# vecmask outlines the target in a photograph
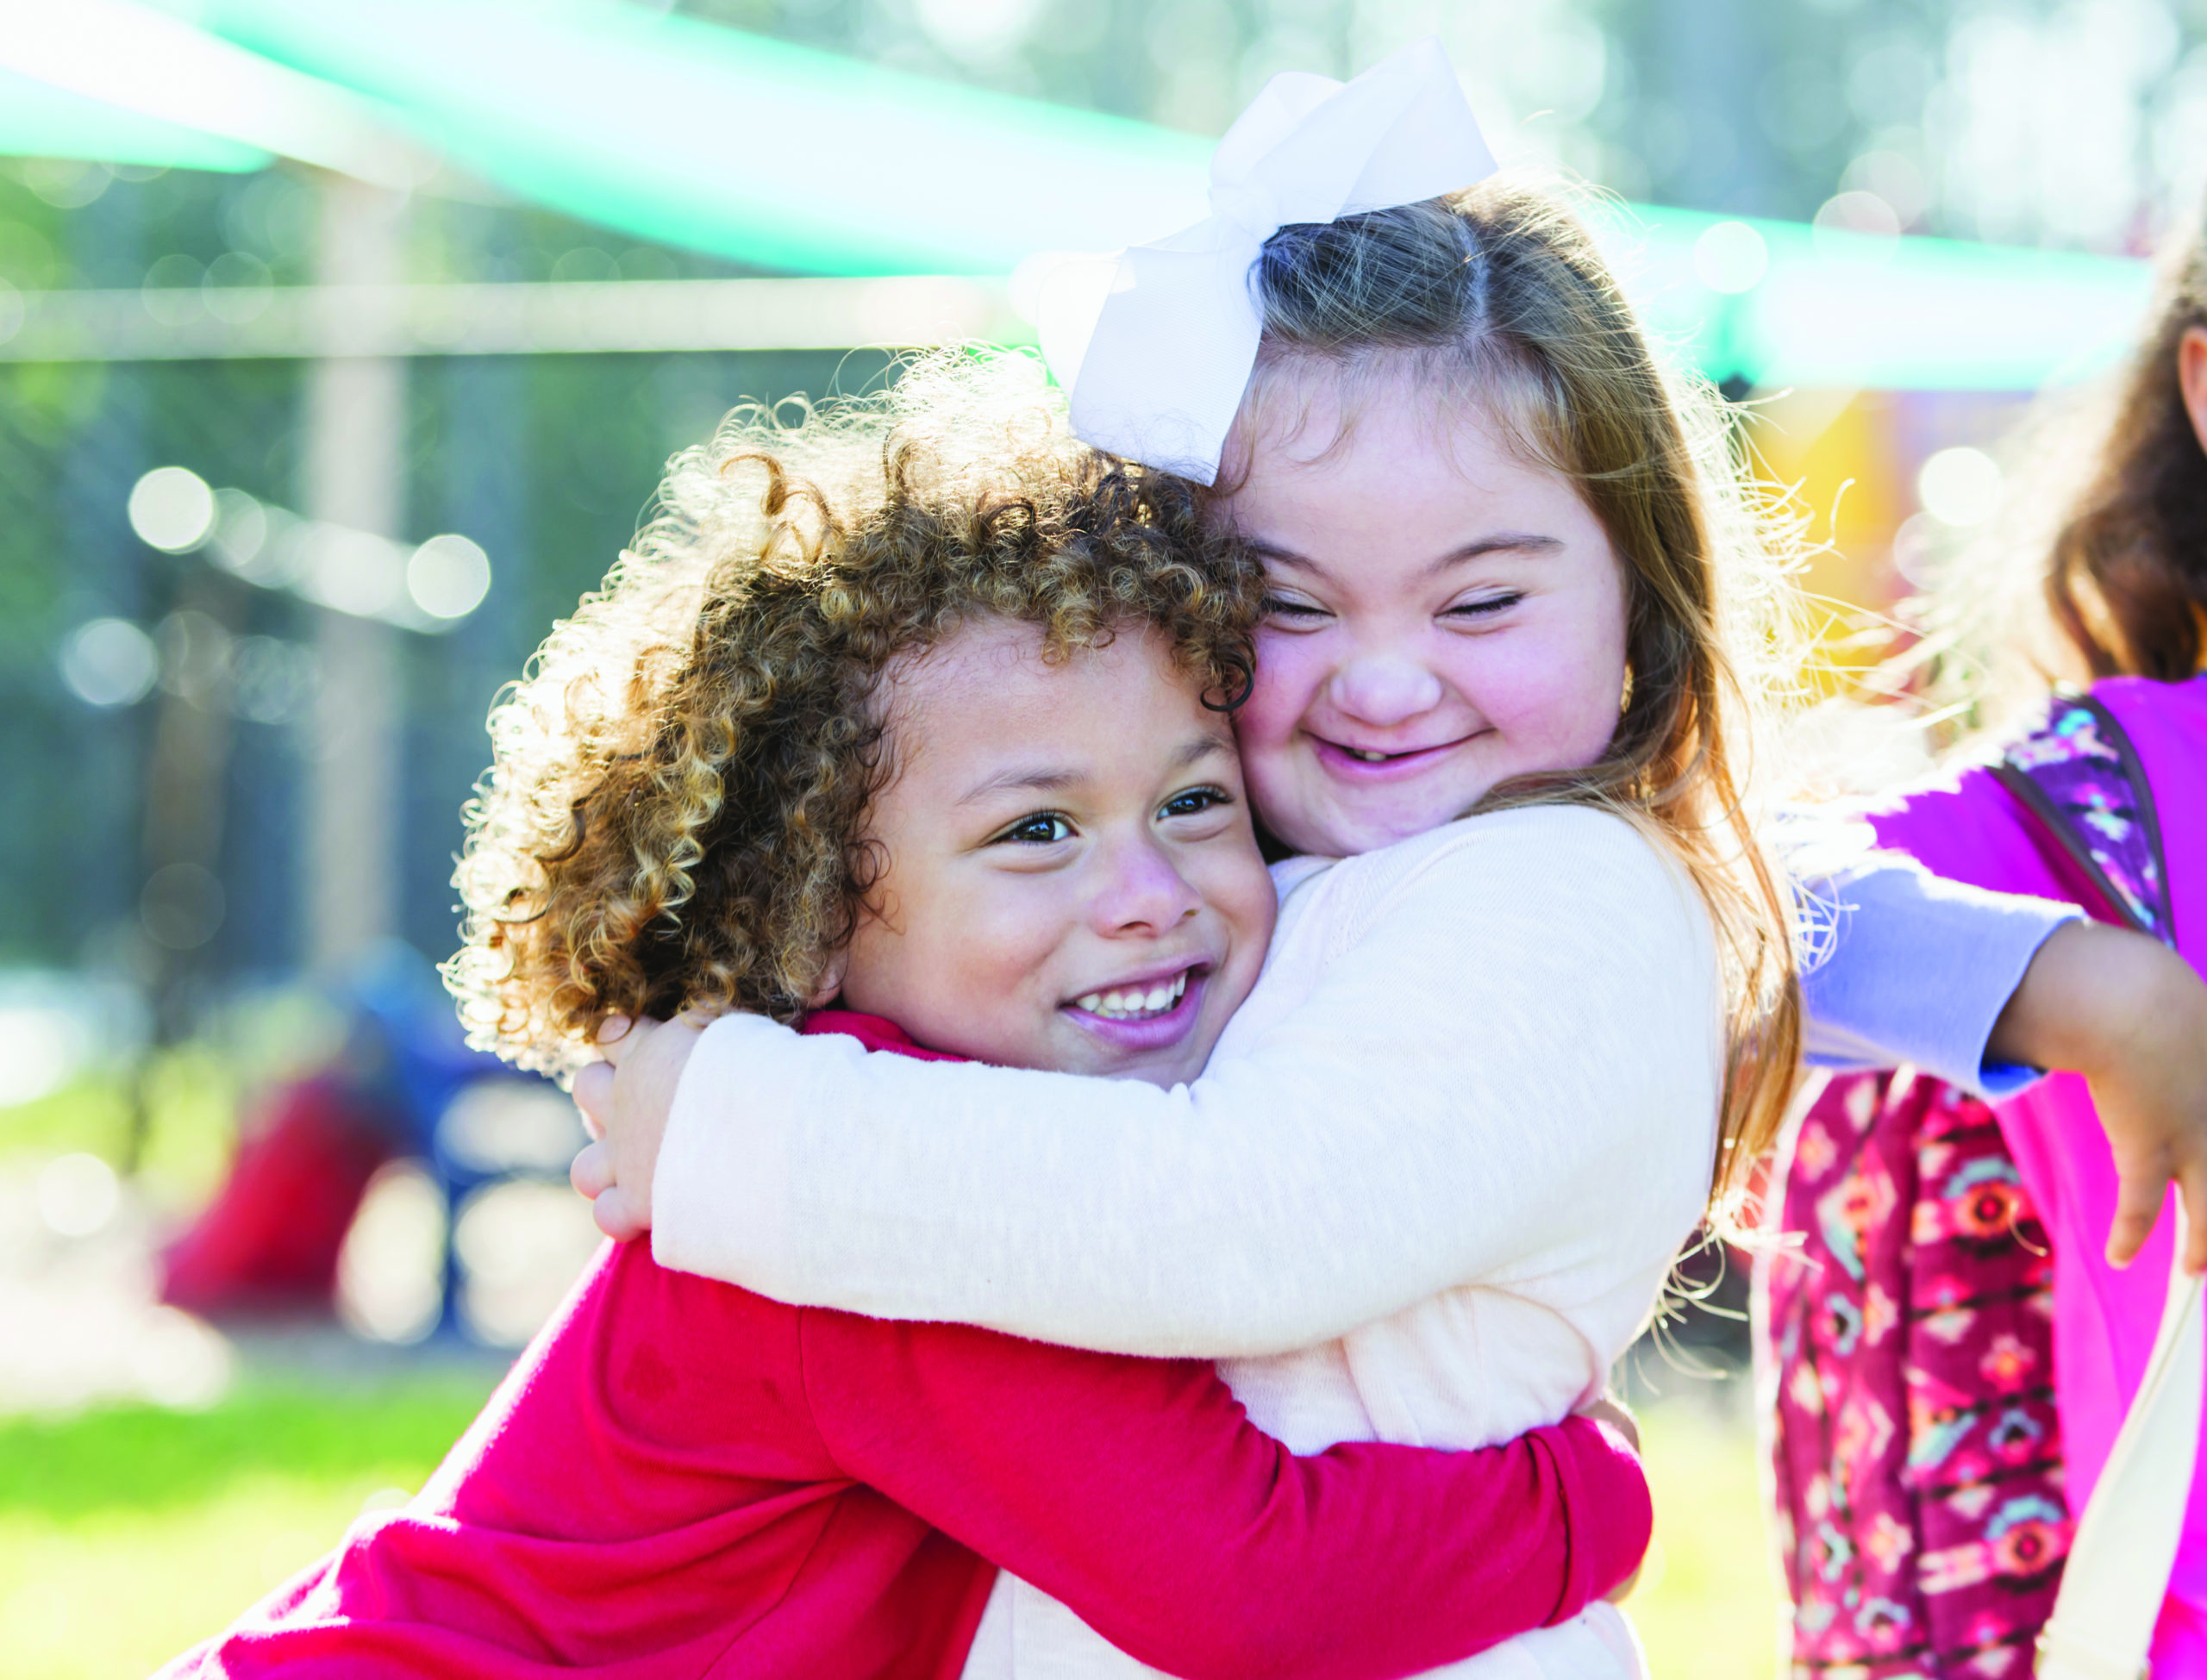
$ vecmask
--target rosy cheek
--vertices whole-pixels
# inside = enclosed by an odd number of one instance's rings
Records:
[[[1260,645],[1254,682],[1247,696],[1232,715],[1232,726],[1245,764],[1270,748],[1274,748],[1292,734],[1299,709],[1292,701],[1291,673],[1283,661],[1276,659]]]
[[[1328,661],[1310,636],[1260,634],[1257,636],[1255,674],[1249,696],[1236,714],[1237,732],[1248,742],[1280,741],[1291,738],[1329,671]]]
[[[1576,768],[1598,758],[1614,731],[1622,684],[1622,655],[1588,637],[1524,638],[1490,665],[1463,673],[1460,686],[1485,718],[1529,756],[1527,768]]]

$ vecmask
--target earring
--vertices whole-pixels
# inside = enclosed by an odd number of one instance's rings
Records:
[[[1629,662],[1625,668],[1618,710],[1621,716],[1629,710],[1632,701],[1634,690],[1634,672]]]

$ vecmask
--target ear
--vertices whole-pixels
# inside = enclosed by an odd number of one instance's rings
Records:
[[[818,1009],[832,1002],[840,992],[847,971],[848,961],[847,952],[838,952],[829,959],[821,976],[819,983],[806,1004],[807,1009]]]
[[[2178,375],[2182,397],[2194,432],[2204,451],[2207,451],[2207,327],[2194,325],[2186,328],[2181,336],[2177,353]]]

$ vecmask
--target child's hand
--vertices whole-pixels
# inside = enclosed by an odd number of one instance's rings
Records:
[[[685,1017],[666,1024],[647,1020],[610,1021],[598,1043],[606,1060],[583,1069],[574,1080],[573,1096],[595,1140],[577,1156],[569,1176],[575,1190],[592,1200],[594,1218],[604,1234],[622,1241],[641,1236],[651,1228],[651,1184],[679,1080],[703,1026]]]
[[[2110,1265],[2128,1265],[2151,1235],[2172,1181],[2179,1185],[2189,1223],[2182,1264],[2191,1273],[2207,1270],[2207,986],[2183,959],[2148,935],[2112,927],[2075,921],[2061,927],[2041,946],[1987,1044],[1988,1059],[2079,1072],[2088,1080],[2122,1181],[2107,1252]]]
[[[1641,1441],[1636,1420],[1622,1402],[1605,1393],[1602,1397],[1579,1408],[1579,1415],[1603,1424],[1622,1438],[1636,1456],[1641,1451]],[[1622,1602],[1630,1596],[1645,1571],[1645,1558],[1629,1576],[1605,1596],[1610,1602]]]
[[[1622,1402],[1605,1393],[1602,1397],[1579,1408],[1579,1414],[1608,1427],[1622,1437],[1636,1455],[1641,1450],[1641,1440],[1635,1418]]]

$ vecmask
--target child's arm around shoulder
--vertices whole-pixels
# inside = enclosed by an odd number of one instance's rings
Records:
[[[1909,1065],[1988,1099],[2011,1094],[2038,1077],[2035,1068],[2005,1062],[1993,1041],[1994,1028],[2044,946],[2057,930],[2079,918],[2076,907],[2046,899],[1998,893],[1946,879],[1898,854],[1866,850],[1841,869],[1804,880],[1798,890],[1804,932],[1802,983],[1806,1016],[1804,1050],[1810,1064],[1843,1071]]]
[[[2088,1079],[2121,1176],[2120,1202],[2108,1244],[2110,1261],[2125,1265],[2150,1235],[2173,1181],[2181,1188],[2191,1219],[2185,1264],[2196,1271],[2207,1263],[2207,986],[2179,955],[2148,934],[2087,921],[2073,903],[1991,891],[1947,879],[1896,853],[1867,852],[1808,889],[1812,951],[1803,977],[1810,1060],[1842,1069],[1911,1065],[1991,1100],[2023,1090],[2046,1069],[2078,1073]],[[1989,792],[1970,813],[1980,823],[2006,815],[2006,796],[1982,774],[1961,784]],[[1945,787],[1917,797],[1960,807],[1967,793]]]
[[[648,1208],[662,1263],[724,1277],[779,1299],[890,1317],[972,1322],[1072,1346],[1151,1354],[1266,1353],[1322,1341],[1429,1296],[1522,1265],[1660,1264],[1698,1217],[1713,1151],[1720,1024],[1715,959],[1705,915],[1684,877],[1622,820],[1581,808],[1539,808],[1478,819],[1341,865],[1314,884],[1297,952],[1278,952],[1263,984],[1302,988],[1283,1016],[1180,1089],[866,1054],[848,1040],[807,1040],[760,1018],[725,1018],[688,1047]],[[653,1054],[664,1033],[640,1047],[661,1083],[681,1057]]]
[[[1286,1674],[1362,1680],[1429,1669],[1578,1612],[1627,1578],[1646,1547],[1652,1513],[1639,1464],[1616,1435],[1585,1417],[1478,1452],[1442,1452],[1355,1442],[1301,1458],[1256,1428],[1208,1365],[1097,1356],[953,1326],[895,1324],[834,1313],[803,1314],[804,1391],[818,1430],[840,1468],[1072,1608],[1096,1631],[1146,1663],[1200,1680]]]

